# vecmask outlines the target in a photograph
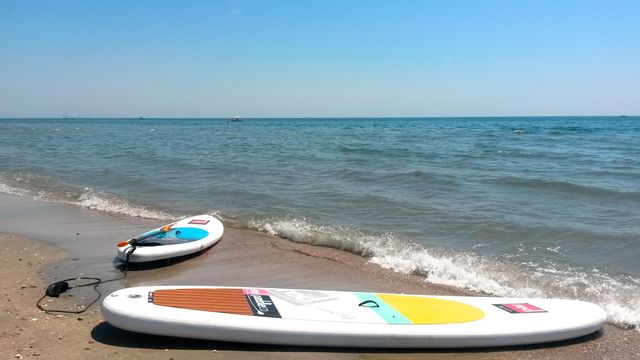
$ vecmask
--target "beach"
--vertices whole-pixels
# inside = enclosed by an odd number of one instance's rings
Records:
[[[533,346],[491,349],[449,350],[375,350],[270,346],[202,341],[135,334],[114,328],[101,319],[99,302],[80,315],[48,315],[38,310],[34,303],[43,295],[45,285],[62,278],[84,275],[108,279],[120,275],[113,267],[116,242],[161,224],[162,221],[114,215],[63,204],[56,204],[3,194],[0,198],[0,241],[2,245],[2,298],[1,317],[2,331],[0,357],[5,358],[120,358],[202,359],[215,357],[246,359],[258,356],[262,358],[372,358],[416,359],[426,357],[448,359],[455,358],[496,359],[552,358],[581,359],[627,359],[640,356],[640,332],[607,325],[602,332],[571,341]],[[130,271],[125,280],[104,284],[100,289],[104,295],[119,288],[150,284],[251,286],[395,292],[422,294],[457,295],[477,295],[461,289],[428,283],[419,275],[403,274],[384,269],[362,257],[341,250],[298,243],[255,231],[226,227],[222,241],[202,255],[163,267]],[[63,294],[60,299],[44,301],[47,308],[75,309],[77,303],[87,303],[95,296],[90,290],[80,290],[71,298]]]

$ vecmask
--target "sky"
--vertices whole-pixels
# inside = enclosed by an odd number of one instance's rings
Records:
[[[0,0],[0,117],[141,117],[368,117],[425,116],[640,115],[640,1],[578,1],[566,0],[452,1],[350,0],[244,1],[240,0],[182,1],[143,0],[131,1],[60,1]]]

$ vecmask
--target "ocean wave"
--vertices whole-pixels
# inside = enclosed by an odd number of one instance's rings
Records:
[[[404,157],[411,156],[420,156],[424,155],[423,153],[407,147],[390,147],[382,148],[370,147],[365,145],[361,146],[353,145],[349,146],[345,145],[337,145],[337,151],[344,154],[349,154],[371,156],[397,157],[400,156]]]
[[[469,252],[425,247],[404,239],[400,239],[391,233],[375,234],[355,229],[315,224],[303,218],[285,217],[278,218],[253,219],[248,223],[249,228],[267,233],[301,243],[330,247],[347,251],[366,257],[371,262],[396,272],[417,274],[425,277],[426,281],[453,286],[496,296],[509,297],[554,297],[580,299],[593,302],[602,306],[607,313],[609,322],[619,325],[640,327],[640,280],[631,277],[615,278],[594,269],[589,270],[554,263],[550,261],[542,263],[520,263],[516,261],[482,256]],[[549,251],[554,252],[560,249],[550,247]]]
[[[499,183],[503,185],[520,187],[534,189],[550,190],[563,193],[570,194],[601,198],[618,198],[626,200],[640,200],[640,193],[631,191],[625,191],[614,189],[577,184],[572,182],[540,179],[532,179],[517,177],[508,177],[497,181]]]
[[[560,135],[570,133],[592,133],[597,130],[591,127],[572,125],[567,125],[565,126],[555,126],[548,129],[547,132],[554,135]]]
[[[400,183],[405,184],[408,186],[414,186],[418,185],[422,188],[434,189],[438,187],[442,187],[442,189],[450,189],[460,184],[455,178],[456,177],[449,174],[445,174],[434,172],[429,172],[421,170],[411,170],[404,172],[391,172],[379,175],[378,175],[377,180],[381,182],[396,184]],[[428,187],[424,185],[428,183]]]
[[[28,197],[34,199],[68,204],[99,211],[116,214],[153,219],[168,220],[184,217],[180,214],[174,214],[161,210],[142,205],[136,204],[108,193],[99,191],[89,188],[80,188],[69,185],[50,177],[20,172],[0,172],[0,193]]]
[[[339,152],[349,154],[375,155],[380,155],[384,154],[384,150],[382,149],[378,149],[366,147],[355,147],[351,146],[339,145],[337,149],[338,149]]]
[[[126,200],[105,193],[86,188],[80,195],[76,201],[68,201],[67,203],[90,209],[116,214],[153,219],[165,219],[170,220],[178,218],[183,216],[168,213],[160,210],[155,210],[144,206],[133,204]]]
[[[0,183],[0,193],[6,193],[4,194],[23,196],[28,194],[28,190],[13,187],[6,184]]]

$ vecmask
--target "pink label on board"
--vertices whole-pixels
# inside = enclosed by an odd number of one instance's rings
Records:
[[[243,289],[243,293],[246,295],[268,295],[268,294],[267,290],[263,289],[260,289],[250,288],[248,289]]]
[[[511,313],[542,313],[547,311],[530,304],[526,303],[514,303],[512,304],[495,304],[493,305],[504,310]]]
[[[204,225],[208,224],[209,220],[201,219],[193,219],[187,224],[193,224]]]

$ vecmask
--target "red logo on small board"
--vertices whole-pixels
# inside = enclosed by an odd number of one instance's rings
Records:
[[[511,304],[492,304],[501,309],[510,313],[543,313],[547,311],[530,304],[526,303],[515,303]]]
[[[191,224],[204,225],[208,224],[210,220],[198,219],[193,219],[187,224]]]

